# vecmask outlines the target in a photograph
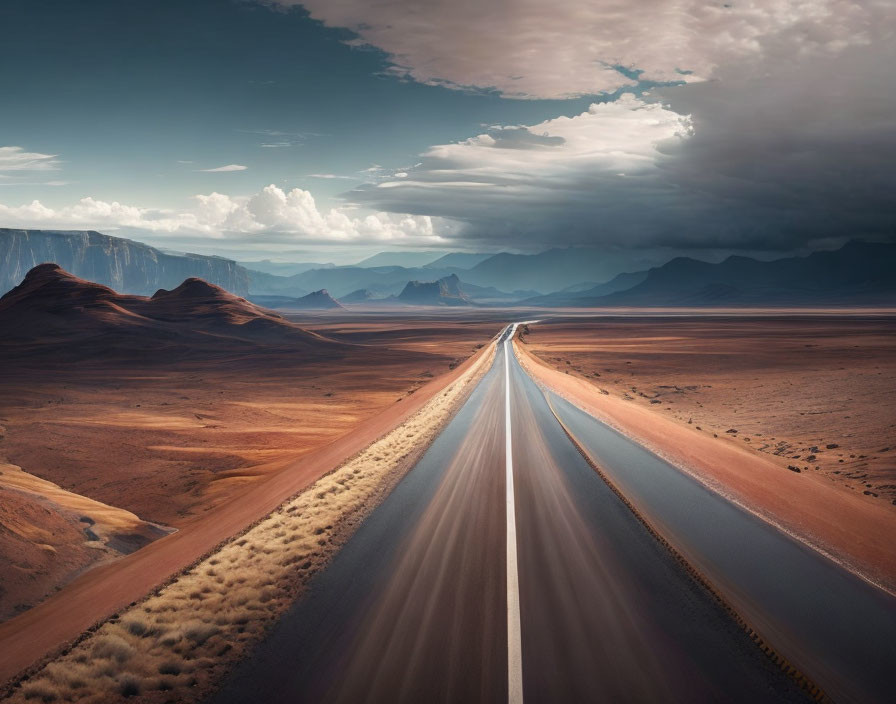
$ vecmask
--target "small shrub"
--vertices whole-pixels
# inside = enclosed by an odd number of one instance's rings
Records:
[[[44,677],[52,682],[61,686],[67,686],[72,689],[80,689],[86,687],[91,678],[86,668],[81,664],[74,662],[57,662],[48,664],[44,671]]]
[[[122,664],[133,655],[134,651],[133,647],[120,637],[113,635],[107,635],[99,638],[93,648],[93,652],[96,657],[112,659]]]
[[[160,644],[169,648],[174,646],[184,637],[180,631],[171,631],[164,634],[159,640]]]
[[[129,675],[122,677],[119,681],[119,691],[123,697],[129,697],[139,695],[141,690],[140,681],[134,677]]]
[[[194,642],[196,646],[201,646],[212,637],[220,632],[219,628],[211,624],[200,624],[191,627],[185,630],[185,636],[190,640]]]
[[[138,636],[144,636],[148,631],[146,624],[140,621],[132,619],[124,622],[123,625],[126,630],[133,635]]]
[[[160,674],[171,675],[177,675],[181,674],[182,670],[181,664],[173,661],[165,661],[159,665],[158,670]]]
[[[59,692],[53,685],[45,681],[38,680],[28,684],[23,689],[23,694],[26,700],[38,700],[44,702],[51,702],[56,701],[59,697]]]

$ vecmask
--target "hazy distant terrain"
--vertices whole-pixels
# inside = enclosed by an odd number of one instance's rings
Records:
[[[167,253],[140,243],[98,233],[0,229],[0,292],[14,287],[31,267],[42,262],[54,262],[74,274],[130,294],[150,295],[160,288],[171,288],[190,276],[200,277],[242,297],[249,295],[277,306],[296,299],[295,308],[331,308],[325,300],[308,294],[324,290],[336,301],[348,296],[347,304],[401,297],[410,282],[433,283],[454,278],[466,302],[495,306],[516,304],[535,307],[626,307],[802,305],[890,305],[896,302],[896,245],[853,241],[839,249],[767,261],[734,255],[717,264],[681,256],[646,271],[616,272],[602,280],[602,272],[613,271],[612,261],[598,248],[551,249],[537,254],[488,254],[420,252],[381,253],[349,266],[311,263],[237,262],[217,257]],[[410,303],[414,297],[403,296],[403,303]]]

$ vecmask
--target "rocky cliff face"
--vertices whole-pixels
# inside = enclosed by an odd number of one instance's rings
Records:
[[[397,299],[401,302],[414,305],[469,305],[470,303],[460,288],[460,280],[455,274],[431,282],[409,281]]]
[[[168,254],[144,244],[91,231],[20,230],[0,228],[0,296],[18,284],[32,267],[45,262],[54,262],[76,276],[108,286],[122,293],[150,295],[161,288],[175,288],[188,277],[199,277],[240,296],[248,295],[249,279],[247,270],[232,261],[223,258],[191,254],[181,255]]]

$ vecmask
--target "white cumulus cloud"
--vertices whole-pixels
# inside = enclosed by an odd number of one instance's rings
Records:
[[[665,156],[663,150],[690,139],[691,126],[689,117],[626,93],[617,101],[592,104],[586,112],[572,117],[561,117],[530,126],[494,127],[488,132],[457,143],[438,145],[423,153],[419,164],[396,178],[361,187],[351,194],[356,201],[387,210],[433,214],[470,223],[475,236],[500,240],[515,236],[519,243],[533,233],[545,234],[572,226],[568,221],[583,220],[586,231],[594,233],[595,219],[628,211],[648,192],[654,198],[666,198],[674,188],[658,182]],[[564,237],[573,239],[576,235],[567,231]],[[582,222],[573,227],[582,231]]]
[[[167,210],[130,205],[87,197],[67,206],[52,208],[37,200],[18,206],[0,204],[0,219],[6,227],[112,229],[166,235],[191,241],[199,239],[242,240],[250,246],[254,243],[290,242],[318,243],[440,243],[456,228],[455,224],[425,215],[411,215],[381,212],[361,214],[347,208],[334,208],[327,211],[320,210],[310,192],[297,188],[286,191],[273,184],[250,196],[232,196],[215,192],[195,196],[193,207],[182,210]]]

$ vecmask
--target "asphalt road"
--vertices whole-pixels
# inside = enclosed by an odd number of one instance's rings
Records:
[[[710,702],[807,701],[807,695],[765,656],[721,606],[650,533],[584,459],[563,430],[545,396],[517,363],[503,336],[494,363],[468,400],[421,460],[368,519],[248,660],[240,665],[213,700],[217,702]],[[583,435],[592,433],[571,407],[561,409],[565,423],[572,418]],[[621,473],[641,456],[623,453],[613,460]]]

